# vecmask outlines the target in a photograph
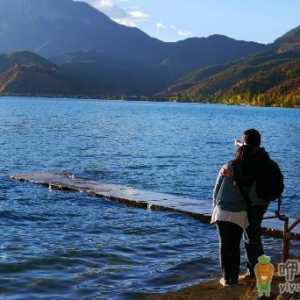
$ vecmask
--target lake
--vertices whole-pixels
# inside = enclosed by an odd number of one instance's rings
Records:
[[[169,212],[153,212],[124,206],[82,194],[53,191],[34,185],[10,181],[7,176],[18,172],[43,171],[69,171],[81,177],[108,183],[122,184],[138,188],[211,201],[212,190],[219,167],[233,157],[235,149],[233,142],[246,128],[255,127],[262,132],[264,146],[279,163],[286,178],[286,189],[283,208],[292,216],[300,216],[300,154],[300,109],[260,108],[217,105],[86,100],[1,97],[0,102],[0,214],[1,235],[0,254],[0,290],[2,299],[12,300],[23,299],[133,299],[138,294],[169,291],[219,276],[218,257],[218,243],[214,226],[208,226],[188,217]],[[266,253],[277,259],[280,255],[280,241],[265,237]],[[292,251],[300,251],[295,246]]]

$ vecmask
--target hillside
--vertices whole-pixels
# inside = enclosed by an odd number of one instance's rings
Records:
[[[123,59],[118,59],[112,56],[107,55],[101,52],[89,51],[85,52],[75,52],[52,58],[53,62],[58,65],[60,69],[72,79],[80,84],[82,93],[91,97],[111,97],[144,96],[151,95],[164,87],[169,83],[168,79],[168,75],[165,69],[159,66],[146,65]]]
[[[159,97],[170,98],[184,101],[188,100],[193,101],[218,102],[232,104],[242,104],[272,106],[287,106],[296,107],[300,106],[300,50],[299,52],[300,31],[298,27],[275,42],[272,50],[233,63],[218,65],[200,69],[185,76],[167,89],[157,95]]]
[[[277,53],[282,53],[290,51],[300,51],[300,26],[297,27],[290,31],[280,38],[275,41],[275,45]]]
[[[60,71],[58,67],[45,59],[35,54],[28,52],[19,52],[6,55],[0,55],[0,93],[6,95],[69,95],[75,92],[75,85]]]
[[[205,38],[191,38],[172,44],[172,51],[169,52],[167,57],[163,58],[160,64],[168,69],[169,74],[173,74],[173,79],[178,79],[178,77],[197,69],[217,64],[222,64],[226,63],[250,56],[251,55],[262,52],[268,49],[268,46],[252,42],[241,41],[230,38],[226,36],[216,34]]]

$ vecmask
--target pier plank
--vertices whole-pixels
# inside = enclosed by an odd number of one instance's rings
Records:
[[[126,204],[126,205],[141,208],[155,210],[164,210],[173,211],[194,217],[202,222],[209,224],[211,215],[211,201],[192,199],[175,195],[154,192],[136,189],[122,185],[106,184],[78,178],[73,175],[65,173],[38,172],[23,174],[17,174],[10,177],[11,179],[19,181],[24,181],[45,186],[51,189],[56,189],[77,192],[83,192],[94,196],[103,197],[110,200]],[[263,221],[263,231],[265,235],[281,238],[283,234],[283,223],[277,219],[268,219]],[[293,231],[291,238],[295,240],[300,240],[300,226],[297,226]],[[291,223],[294,221],[291,218]]]

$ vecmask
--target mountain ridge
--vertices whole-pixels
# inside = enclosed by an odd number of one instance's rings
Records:
[[[182,59],[181,52],[187,53],[194,56],[189,61],[187,56],[181,66],[182,69],[186,61],[191,64],[192,59],[195,63],[195,67],[201,67],[204,62],[198,63],[202,55],[201,50],[209,43],[220,40],[220,36],[213,36],[206,38],[196,38],[170,43],[164,42],[149,36],[138,28],[124,26],[115,22],[95,8],[84,2],[68,0],[0,0],[0,36],[2,40],[0,47],[0,53],[20,51],[27,50],[48,58],[54,57],[76,51],[102,51],[118,59],[125,57],[126,59],[144,64],[160,64],[168,59],[174,61],[178,64]],[[234,49],[227,46],[224,53],[235,52],[229,59],[248,55],[263,50],[265,45],[253,42],[249,43],[249,47],[238,46],[248,42],[240,41],[223,37],[223,41],[235,43]],[[222,53],[218,53],[218,57],[222,58]],[[199,56],[194,55],[198,50]]]
[[[294,51],[286,51],[279,54],[276,50],[247,58],[234,63],[209,67],[205,69],[200,69],[178,81],[172,86],[156,96],[182,101],[186,100],[200,102],[217,102],[229,104],[243,104],[267,106],[283,106],[300,107],[300,52]]]
[[[295,28],[269,45],[238,40],[219,34],[201,38],[190,38],[177,42],[167,43],[151,37],[137,28],[128,27],[118,24],[101,12],[86,3],[72,0],[1,0],[0,5],[0,52],[13,52],[13,54],[0,57],[0,94],[22,94],[83,95],[87,97],[152,97],[175,98],[181,100],[255,104],[268,105],[281,105],[282,101],[288,105],[298,101],[298,55],[300,48],[300,27]]]

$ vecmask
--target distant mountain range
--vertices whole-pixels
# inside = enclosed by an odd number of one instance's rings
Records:
[[[118,24],[96,9],[85,3],[71,0],[0,0],[0,35],[1,39],[0,50],[3,54],[0,58],[0,90],[1,94],[103,97],[161,97],[181,100],[186,99],[196,101],[214,101],[231,102],[237,98],[242,103],[246,95],[254,103],[251,95],[270,95],[270,83],[267,90],[262,88],[267,83],[258,84],[263,81],[271,81],[276,89],[279,83],[274,78],[255,73],[254,69],[261,72],[281,73],[284,63],[286,67],[298,72],[293,63],[298,59],[300,28],[297,28],[270,45],[236,40],[220,35],[214,35],[207,38],[192,38],[174,43],[166,43],[151,37],[140,30]],[[279,84],[286,84],[273,95],[282,95],[284,89],[293,90],[292,94],[297,94],[297,79],[289,71]],[[285,97],[290,97],[290,93],[284,92]]]
[[[300,49],[299,45],[300,39],[300,26],[282,37],[275,42],[271,50],[233,63],[218,65],[200,69],[182,78],[162,92],[158,96],[184,101],[191,100],[189,101],[219,102],[231,104],[242,104],[272,106],[285,106],[300,107]]]
[[[30,51],[49,59],[79,83],[79,88],[83,94],[88,93],[93,96],[99,95],[124,96],[151,96],[167,86],[183,75],[195,69],[213,64],[226,63],[264,50],[266,46],[258,43],[239,41],[218,35],[207,38],[194,38],[174,43],[166,43],[150,37],[139,29],[128,27],[118,24],[96,9],[85,3],[67,0],[0,0],[0,53],[9,53],[17,51]]]

